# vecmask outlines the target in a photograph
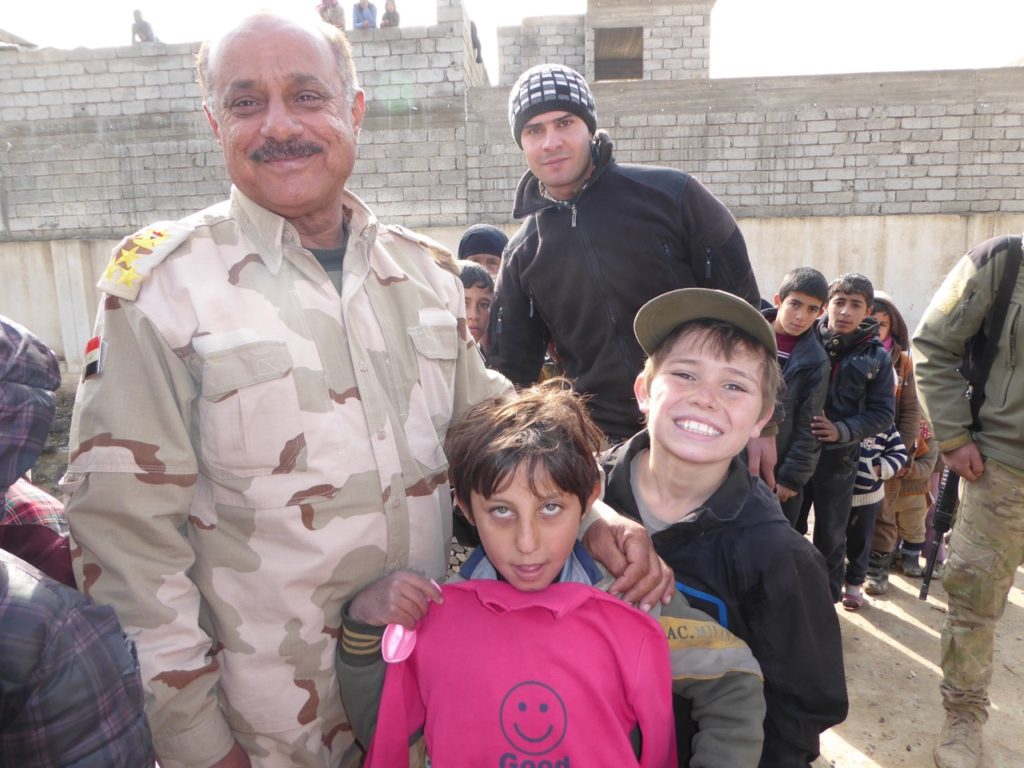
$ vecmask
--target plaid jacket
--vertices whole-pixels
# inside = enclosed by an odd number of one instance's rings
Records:
[[[75,583],[72,569],[68,536],[68,526],[61,502],[22,478],[9,487],[3,497],[2,513],[0,517],[0,548],[28,562],[50,577],[68,586],[74,587]]]
[[[54,414],[53,391],[60,387],[60,374],[58,362],[53,352],[25,328],[0,315],[0,492],[30,469],[42,451]]]
[[[22,768],[50,768],[73,765],[77,768],[141,768],[154,765],[149,726],[144,714],[141,682],[133,645],[125,636],[111,607],[93,605],[77,591],[57,585],[23,561],[0,549],[0,683],[0,765]]]

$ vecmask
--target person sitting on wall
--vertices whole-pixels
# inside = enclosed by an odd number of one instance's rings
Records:
[[[353,6],[353,29],[369,29],[377,27],[377,10],[375,5],[367,0],[360,0]]]
[[[345,30],[345,16],[344,9],[338,4],[338,0],[323,0],[317,7],[321,20],[341,30]]]
[[[386,0],[384,13],[380,23],[381,29],[386,27],[395,28],[399,27],[400,21],[400,16],[396,9],[396,5],[394,0]]]
[[[157,41],[151,25],[148,21],[144,20],[140,10],[133,10],[134,21],[132,28],[132,44],[152,42]]]

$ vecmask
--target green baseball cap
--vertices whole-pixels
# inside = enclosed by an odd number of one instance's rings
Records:
[[[778,355],[775,331],[760,312],[743,299],[721,290],[698,288],[686,288],[672,291],[658,296],[644,304],[638,312],[634,322],[635,337],[649,357],[662,341],[675,329],[682,324],[694,320],[719,320],[737,327],[769,350],[774,358]]]

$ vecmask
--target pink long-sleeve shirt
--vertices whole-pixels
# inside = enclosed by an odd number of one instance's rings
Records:
[[[523,592],[498,581],[470,581],[443,587],[444,605],[434,605],[418,626],[416,648],[406,661],[389,666],[374,739],[366,768],[401,768],[408,765],[408,737],[422,727],[434,768],[519,768],[544,765],[553,768],[606,765],[663,768],[676,765],[676,745],[672,710],[669,653],[664,632],[655,620],[593,587],[573,583],[555,584],[539,592]],[[629,738],[635,726],[643,737],[643,752],[637,760]]]

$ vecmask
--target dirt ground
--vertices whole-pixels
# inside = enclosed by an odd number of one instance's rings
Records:
[[[893,574],[887,595],[868,599],[866,606],[855,614],[837,607],[843,635],[845,668],[850,700],[850,714],[845,722],[823,734],[821,764],[842,768],[931,768],[934,764],[931,753],[943,718],[939,692],[939,634],[946,611],[946,596],[938,579],[933,581],[928,602],[918,600],[921,581]],[[1020,704],[1024,669],[1024,574],[1019,570],[1005,616],[997,630],[995,672],[991,690],[992,712],[984,733],[983,768],[1019,768],[1024,765],[1024,741],[1017,741],[1024,730],[1024,708]],[[68,382],[58,396],[58,411],[46,450],[33,472],[33,481],[56,495],[56,484],[66,467],[67,441],[75,382]]]
[[[931,753],[944,717],[940,701],[939,634],[946,612],[946,596],[939,580],[933,580],[927,604],[918,599],[921,580],[893,574],[887,595],[872,599],[856,614],[839,609],[851,713],[845,722],[822,735],[822,754],[836,767],[926,768],[934,766]],[[990,692],[992,704],[984,733],[983,768],[1019,768],[1024,765],[1024,742],[1020,741],[1024,723],[1024,709],[1020,704],[1024,647],[1024,575],[1019,569],[1006,612],[997,630],[994,678]]]

